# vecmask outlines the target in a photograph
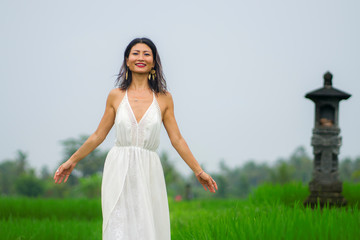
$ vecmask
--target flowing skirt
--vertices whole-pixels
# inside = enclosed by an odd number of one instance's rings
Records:
[[[105,161],[102,183],[101,193],[103,220],[103,240],[168,240],[171,238],[170,233],[170,224],[169,211],[166,188],[162,165],[157,153],[143,148],[133,146],[125,147],[114,146],[109,152]]]

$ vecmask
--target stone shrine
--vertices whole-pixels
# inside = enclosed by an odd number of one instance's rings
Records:
[[[327,204],[330,206],[341,206],[346,205],[346,201],[342,194],[342,183],[339,179],[338,164],[338,160],[339,150],[343,140],[340,135],[339,120],[339,102],[342,100],[348,99],[351,95],[332,87],[332,74],[328,72],[324,74],[324,87],[307,93],[305,97],[311,100],[315,103],[315,120],[311,145],[313,146],[314,164],[312,180],[309,184],[310,191],[310,195],[304,202],[305,205],[315,206],[319,203],[321,207]]]

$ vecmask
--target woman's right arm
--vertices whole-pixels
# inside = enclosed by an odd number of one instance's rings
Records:
[[[61,183],[64,177],[66,177],[64,182],[66,182],[71,172],[79,161],[84,158],[103,142],[107,135],[111,129],[114,123],[116,113],[114,104],[119,95],[118,94],[119,89],[114,89],[110,91],[107,99],[105,111],[96,131],[92,134],[76,152],[64,163],[60,166],[54,176],[55,183]]]

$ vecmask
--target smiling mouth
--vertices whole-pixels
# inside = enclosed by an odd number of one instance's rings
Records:
[[[145,67],[147,65],[143,63],[136,63],[138,64],[134,64],[138,67]]]

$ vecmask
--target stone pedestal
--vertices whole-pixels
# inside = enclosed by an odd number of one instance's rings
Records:
[[[313,207],[319,203],[321,207],[327,204],[330,206],[342,206],[346,205],[346,201],[342,194],[342,183],[339,179],[338,166],[338,159],[339,149],[341,145],[340,128],[325,126],[317,128],[313,129],[312,145],[314,150],[313,152],[315,157],[314,162],[314,166],[312,180],[309,184],[310,191],[311,193],[304,203],[305,205],[309,205]]]
[[[346,199],[345,199],[341,193],[341,190],[337,189],[332,189],[330,185],[329,184],[326,190],[326,185],[322,185],[319,187],[323,190],[317,191],[310,190],[311,192],[310,196],[304,201],[304,205],[309,206],[313,208],[319,205],[322,209],[326,205],[330,207],[335,206],[345,206],[347,203]],[[309,183],[310,187],[315,183],[311,182],[310,185]],[[341,187],[341,181],[338,185]]]

